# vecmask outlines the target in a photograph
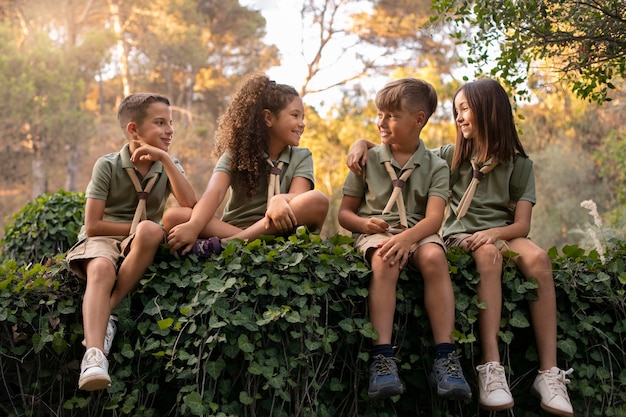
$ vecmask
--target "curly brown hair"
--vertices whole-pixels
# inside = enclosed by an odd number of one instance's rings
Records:
[[[269,166],[266,161],[269,145],[269,129],[265,122],[264,109],[268,110],[277,116],[294,98],[299,96],[298,92],[291,86],[277,83],[264,74],[260,73],[254,73],[244,78],[224,113],[218,120],[218,127],[215,135],[216,143],[214,154],[219,157],[226,151],[231,155],[230,169],[237,184],[245,189],[248,196],[254,195],[257,190],[260,178],[269,174]]]

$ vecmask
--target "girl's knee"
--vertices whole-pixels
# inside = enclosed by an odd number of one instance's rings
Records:
[[[520,254],[516,261],[530,271],[537,273],[545,273],[552,270],[552,262],[546,251],[539,247],[535,246],[531,246],[521,253]]]
[[[307,203],[311,203],[311,207],[315,207],[317,212],[321,214],[323,213],[325,217],[329,207],[329,200],[327,196],[318,190],[311,190],[309,193],[309,200]]]
[[[162,220],[165,230],[169,231],[175,226],[186,222],[190,219],[191,215],[192,209],[187,207],[171,207],[164,212]]]
[[[318,190],[312,190],[298,196],[297,199],[292,200],[292,207],[300,224],[304,224],[315,229],[321,229],[323,225],[327,215],[329,207],[329,200],[327,196]]]
[[[476,250],[472,252],[472,255],[477,264],[490,265],[502,265],[502,253],[495,245],[491,244],[484,244]]]

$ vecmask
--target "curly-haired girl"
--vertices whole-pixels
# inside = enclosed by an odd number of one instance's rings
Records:
[[[301,97],[293,87],[272,81],[264,74],[252,74],[244,79],[218,123],[215,154],[219,159],[203,195],[194,208],[173,207],[166,211],[163,221],[168,232],[168,243],[172,252],[183,254],[190,252],[201,256],[221,252],[221,241],[235,238],[247,240],[254,239],[262,235],[282,235],[291,233],[298,226],[304,225],[313,230],[321,230],[328,210],[328,199],[322,192],[314,190],[313,161],[310,149],[297,147],[304,128],[304,108]],[[230,187],[231,192],[221,220],[214,216]]]

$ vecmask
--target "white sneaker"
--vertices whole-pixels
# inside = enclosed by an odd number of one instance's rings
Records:
[[[83,357],[81,364],[81,372],[78,383],[79,389],[90,391],[100,390],[105,389],[111,385],[111,380],[108,372],[109,364],[107,359],[103,352],[97,348],[89,348],[86,352]]]
[[[499,411],[512,408],[514,404],[514,401],[508,386],[504,369],[498,362],[488,362],[484,364],[477,366],[478,376],[479,398],[480,403],[483,408],[490,411]]]
[[[568,395],[566,386],[571,381],[565,377],[572,373],[573,369],[565,371],[553,366],[550,370],[542,371],[540,370],[532,386],[532,392],[541,399],[541,408],[553,414],[564,417],[573,417],[573,409]]]
[[[113,340],[116,333],[117,327],[116,323],[117,317],[113,315],[110,315],[107,325],[104,341],[104,355],[108,355],[112,346]],[[83,338],[82,345],[86,347],[86,342]]]

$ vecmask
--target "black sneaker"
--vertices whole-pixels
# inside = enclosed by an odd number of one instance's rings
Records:
[[[404,389],[398,375],[398,371],[395,358],[389,357],[385,357],[382,355],[375,355],[370,366],[369,384],[368,393],[370,399],[377,400],[386,398],[402,394]]]
[[[465,379],[456,353],[452,352],[445,358],[437,359],[434,363],[430,376],[430,380],[431,386],[437,390],[437,394],[444,398],[454,400],[470,400],[472,396],[471,390]]]

